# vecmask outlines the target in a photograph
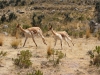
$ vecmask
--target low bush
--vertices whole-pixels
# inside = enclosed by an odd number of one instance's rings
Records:
[[[96,46],[94,50],[92,51],[88,51],[88,55],[90,55],[91,60],[90,61],[90,65],[94,65],[98,67],[100,66],[100,46]]]
[[[8,55],[7,54],[7,52],[5,52],[1,51],[0,53],[0,57]]]
[[[36,70],[34,71],[26,74],[29,75],[43,75],[43,71],[42,73],[40,70]]]
[[[31,52],[28,50],[24,51],[20,51],[20,55],[19,53],[18,58],[14,59],[13,60],[15,65],[21,68],[29,68],[32,64],[31,60],[30,59],[32,56]]]
[[[47,50],[47,57],[51,63],[52,60],[52,62],[54,67],[55,67],[59,64],[61,59],[65,56],[63,52],[62,54],[62,51],[56,51],[49,46]]]

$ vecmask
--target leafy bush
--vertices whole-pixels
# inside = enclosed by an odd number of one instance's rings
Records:
[[[42,73],[40,70],[36,70],[30,73],[27,73],[27,75],[43,75],[43,71]]]
[[[0,54],[0,65],[1,67],[1,62],[3,58],[3,57],[7,55],[7,52],[5,52],[1,51]]]
[[[79,37],[82,38],[83,38],[84,32],[85,31],[80,31],[79,33]]]
[[[32,20],[31,24],[32,22],[32,26],[35,26],[36,25],[36,21],[35,20],[36,15],[37,14],[33,13]]]
[[[9,14],[9,21],[13,20],[17,18],[17,17],[13,12]]]
[[[5,52],[1,51],[0,54],[0,58],[2,56],[6,56],[7,54],[7,52]]]
[[[100,24],[100,1],[97,1],[95,7],[96,12],[97,10],[96,14],[97,22],[99,22]]]
[[[21,6],[24,6],[26,3],[26,1],[21,1]]]
[[[54,66],[57,66],[60,62],[61,59],[65,56],[63,52],[62,54],[62,51],[56,51],[57,58],[56,59],[54,62]]]
[[[32,55],[30,51],[28,50],[24,51],[20,51],[20,55],[19,53],[18,58],[14,59],[14,64],[20,67],[21,68],[29,68],[32,64],[31,60],[30,62],[30,57],[32,57]]]
[[[4,13],[1,17],[1,21],[2,23],[6,21],[6,18]]]
[[[68,23],[66,22],[70,22],[74,19],[70,17],[70,13],[68,13],[63,15],[65,16],[64,21],[64,22]]]
[[[91,59],[90,64],[93,65],[94,65],[98,67],[100,66],[100,46],[96,46],[94,50],[92,51],[88,51],[88,56],[89,54]]]
[[[77,19],[80,21],[84,21],[85,19],[86,18],[82,15]]]
[[[100,40],[100,32],[97,33],[98,37],[98,40]]]
[[[96,1],[96,6],[95,7],[96,11],[100,12],[100,1],[98,1],[97,3]]]
[[[78,38],[79,34],[79,32],[78,31],[74,31],[73,33],[73,37],[76,38]]]
[[[37,24],[41,25],[42,20],[44,17],[44,15],[40,15],[36,18],[38,18],[38,20]]]
[[[61,59],[65,56],[63,52],[62,54],[62,51],[56,51],[49,46],[47,50],[47,57],[50,61],[52,59],[53,62],[53,66],[56,67],[59,63]],[[52,58],[49,58],[51,57],[52,55]]]

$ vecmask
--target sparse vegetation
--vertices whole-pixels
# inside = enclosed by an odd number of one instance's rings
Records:
[[[90,35],[90,32],[88,28],[89,27],[88,24],[91,19],[94,19],[98,21],[96,22],[100,22],[100,4],[99,0],[1,0],[0,3],[0,10],[1,8],[0,15],[0,33],[3,34],[1,33],[7,32],[7,33],[12,36],[6,36],[6,38],[3,43],[2,38],[0,38],[0,48],[0,57],[2,57],[6,55],[6,54],[3,50],[8,52],[7,58],[2,58],[4,59],[2,63],[3,63],[4,67],[3,68],[0,64],[0,69],[4,70],[5,71],[0,71],[0,74],[6,74],[11,73],[11,75],[13,75],[17,73],[17,70],[19,74],[17,75],[43,75],[43,71],[45,75],[56,75],[65,74],[71,75],[69,74],[77,75],[94,75],[99,75],[100,73],[100,71],[99,70],[99,74],[93,73],[96,71],[94,70],[88,70],[91,69],[87,67],[89,61],[87,56],[84,56],[88,48],[89,49],[94,48],[95,45],[99,45],[100,35],[98,32],[97,35],[96,35],[99,40],[98,40],[94,37],[90,38],[88,42],[88,39],[85,40],[83,37],[85,35],[86,38],[89,38],[92,33]],[[39,40],[36,40],[37,43],[41,44],[40,46],[35,49],[34,43],[33,44],[33,40],[29,38],[27,44],[28,42],[28,47],[19,47],[20,43],[19,39],[15,40],[17,39],[12,40],[14,36],[18,37],[16,33],[20,33],[20,35],[24,35],[19,31],[21,30],[17,30],[16,25],[18,23],[24,26],[22,27],[25,29],[26,29],[33,26],[39,27],[43,30],[43,34],[50,37],[51,38],[46,38],[47,43],[51,43],[47,41],[54,43],[54,42],[50,36],[52,35],[47,32],[48,30],[48,24],[50,23],[54,26],[55,30],[60,31],[66,30],[71,37],[72,37],[75,44],[74,46],[68,47],[67,45],[63,45],[64,48],[61,50],[56,50],[51,48],[51,46],[48,47],[47,52],[47,59],[44,57],[46,57],[45,50],[45,46],[42,45]],[[99,67],[100,63],[100,55],[99,46],[97,46],[95,50],[91,51],[90,54],[91,59],[90,63]],[[35,53],[39,54],[39,56],[33,57],[31,53],[35,54],[34,53],[35,50],[38,51]],[[3,30],[3,25],[8,25],[8,26],[7,30]],[[13,61],[16,66],[14,69],[11,59],[13,56]],[[30,50],[23,51],[20,49],[31,49],[32,52],[29,51]],[[65,55],[64,52],[66,52],[67,59],[63,59]],[[10,45],[13,48],[9,48],[9,42],[11,42]],[[25,40],[25,37],[21,37],[22,40]],[[39,70],[30,71],[34,69],[34,68]],[[72,52],[69,50],[73,49]],[[0,63],[1,65],[1,61],[0,59]],[[16,53],[21,52],[18,54]],[[31,56],[32,58],[30,61]],[[62,43],[65,44],[65,42]],[[59,47],[59,45],[56,46]],[[17,54],[17,56],[14,55]],[[6,62],[10,61],[9,62],[9,63]],[[73,39],[76,38],[78,39]],[[33,65],[31,64],[34,63]],[[23,69],[26,68],[28,69]],[[96,4],[96,8],[95,6]],[[32,59],[32,63],[31,61]]]
[[[100,32],[98,32],[97,35],[98,40],[100,40]]]
[[[52,46],[48,46],[47,53],[47,58],[49,58],[53,53],[54,52],[52,48],[50,47]]]
[[[1,62],[3,58],[4,57],[8,54],[6,53],[8,52],[0,51],[0,68],[1,66]]]
[[[63,52],[62,54],[62,51],[55,51],[55,50],[50,47],[52,46],[49,46],[47,50],[47,57],[51,63],[52,60],[53,64],[54,68],[55,67],[59,64],[61,59],[65,56]]]
[[[100,24],[99,20],[100,22],[100,1],[97,1],[96,3],[95,10],[98,12],[94,13],[98,16],[96,16],[98,24],[99,22]]]
[[[7,54],[7,52],[5,52],[1,51],[0,53],[0,57],[8,55]]]
[[[80,31],[79,33],[79,37],[82,38],[83,38],[84,34],[84,31]]]
[[[74,31],[73,33],[73,37],[76,38],[78,38],[79,34],[79,32],[78,31]]]
[[[9,18],[8,21],[11,21],[17,18],[17,17],[14,12],[12,12],[9,14]]]
[[[27,75],[43,75],[43,72],[39,70],[36,70],[30,73],[27,73]]]
[[[91,60],[90,61],[90,65],[94,65],[98,67],[100,66],[100,46],[96,46],[94,50],[92,51],[88,51],[88,53],[90,56]]]
[[[32,56],[31,52],[28,50],[25,51],[23,50],[19,52],[21,53],[17,56],[19,57],[15,59],[13,59],[15,65],[21,68],[29,68],[32,64],[31,60],[30,59]]]

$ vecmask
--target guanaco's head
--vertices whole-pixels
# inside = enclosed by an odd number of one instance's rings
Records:
[[[49,31],[53,29],[52,25],[50,25],[48,29]]]

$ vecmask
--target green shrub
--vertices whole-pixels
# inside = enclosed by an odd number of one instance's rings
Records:
[[[9,21],[16,19],[18,17],[14,14],[16,13],[11,12],[9,15]]]
[[[1,17],[1,21],[2,23],[6,21],[6,17],[4,13]]]
[[[65,56],[63,52],[62,54],[62,51],[56,51],[57,55],[56,53],[56,57],[57,57],[54,62],[54,67],[58,65],[59,64],[61,59]]]
[[[88,51],[88,55],[89,54],[91,59],[90,64],[93,65],[94,65],[98,67],[100,66],[100,46],[96,46],[94,50],[92,51]]]
[[[79,37],[79,33],[80,32],[77,31],[73,32],[73,36],[74,38],[78,38]]]
[[[0,51],[0,68],[1,66],[2,62],[1,64],[3,58],[5,58],[3,57],[7,55],[7,52]]]
[[[32,57],[31,51],[30,53],[29,50],[25,50],[27,51],[21,51],[18,57],[19,58],[14,59],[14,64],[20,67],[21,68],[29,68],[32,64],[31,60],[30,62],[30,57]]]
[[[86,18],[82,15],[77,19],[80,21],[84,21],[85,19]]]
[[[72,19],[70,16],[71,13],[65,13],[64,16],[65,16],[64,21],[65,23],[73,21],[73,17]]]
[[[27,75],[43,75],[43,71],[42,73],[40,70],[36,70],[30,73],[27,73]]]
[[[100,40],[100,32],[97,33],[98,37],[98,40]]]
[[[83,38],[84,32],[82,31],[80,32],[79,33],[79,37],[82,38]]]
[[[63,53],[60,51],[56,51],[49,46],[47,52],[47,57],[49,60],[52,60],[53,66],[56,67],[59,63],[61,59],[65,56],[64,53]],[[50,59],[50,57],[51,57],[51,58]],[[50,61],[50,62],[51,62],[52,61]]]
[[[30,27],[29,25],[23,25],[23,28],[26,29]]]
[[[0,58],[2,56],[6,56],[7,54],[7,52],[5,52],[1,51],[0,54]]]
[[[97,1],[95,5],[95,6],[96,14],[95,12],[96,18],[98,23],[100,23],[100,1]]]

